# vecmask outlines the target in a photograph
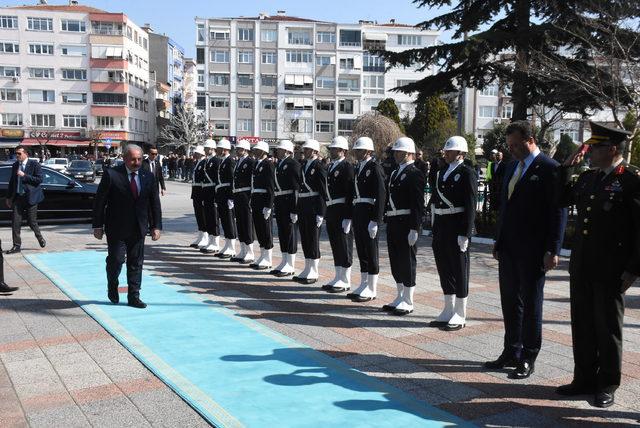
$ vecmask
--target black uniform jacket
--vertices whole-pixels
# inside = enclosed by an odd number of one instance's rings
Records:
[[[255,163],[254,159],[248,156],[243,159],[238,159],[234,172],[233,177],[234,189],[238,189],[242,188],[251,187],[251,180]]]
[[[437,216],[436,221],[446,218],[447,227],[454,225],[456,235],[471,238],[474,228],[477,200],[477,177],[475,173],[471,168],[464,164],[460,164],[447,176],[447,180],[444,180],[444,176],[449,166],[447,165],[437,173],[436,189],[435,187],[428,205],[433,215],[433,209],[446,209],[451,207],[442,199],[441,194],[455,207],[460,207],[464,208],[464,212],[442,216]]]
[[[251,198],[251,202],[253,206],[258,206],[272,208],[274,200],[274,189],[275,185],[274,182],[275,178],[274,174],[275,166],[273,162],[265,158],[265,159],[256,163],[253,170],[253,188],[266,190],[266,193],[252,193]]]
[[[369,198],[374,200],[374,204],[370,205],[369,216],[369,221],[373,221],[379,224],[383,221],[386,199],[385,177],[382,167],[373,160],[369,160],[364,166],[362,170],[358,171],[359,166],[356,166],[353,193],[354,201],[358,196],[358,192],[360,198]]]
[[[412,163],[404,168],[401,173],[398,173],[399,167],[390,174],[388,186],[389,192],[389,197],[387,198],[386,211],[399,210],[410,210],[409,216],[404,215],[396,218],[401,218],[407,221],[409,229],[418,231],[422,223],[422,219],[424,211],[424,199],[425,177],[423,173]]]
[[[234,167],[235,167],[235,158],[230,155],[223,159],[220,158],[220,162],[218,170],[216,190],[216,195],[215,200],[219,207],[222,204],[227,204],[227,201],[233,198],[232,188]],[[217,187],[221,184],[228,184],[227,186],[221,187]]]
[[[299,162],[290,156],[281,161],[277,161],[275,171],[275,191],[281,191],[292,190],[297,193],[300,189],[301,175],[301,167]],[[279,206],[284,208],[289,213],[296,213],[296,197],[292,194],[290,194],[285,196],[278,202]]]
[[[345,198],[345,204],[334,205],[340,208],[340,214],[342,219],[352,219],[353,202],[354,170],[353,165],[345,159],[343,159],[331,170],[331,164],[328,166],[327,175],[328,199],[334,199]]]
[[[307,198],[299,197],[297,204],[297,210],[298,214],[317,215],[324,217],[326,212],[327,188],[327,172],[323,164],[317,159],[310,161],[306,159],[301,169],[300,194],[308,192],[316,192],[320,195]]]
[[[202,186],[200,186],[208,180],[206,180],[205,171],[206,159],[201,159],[196,165],[193,174],[193,180],[191,192],[191,199],[201,197],[202,193]]]

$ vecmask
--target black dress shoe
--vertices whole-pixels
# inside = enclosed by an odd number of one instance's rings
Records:
[[[18,290],[20,288],[16,287],[11,287],[7,285],[4,281],[0,281],[0,293],[10,293]]]
[[[195,249],[199,248],[198,244],[190,244],[191,249],[192,248],[197,248]]]
[[[534,373],[535,365],[532,361],[527,359],[522,359],[518,364],[514,370],[509,374],[509,378],[519,380],[525,379],[529,377]]]
[[[302,278],[297,281],[298,282],[301,284],[308,285],[313,284],[317,282],[317,279],[306,278]]]
[[[406,309],[401,309],[395,308],[392,312],[393,315],[400,316],[404,316],[408,315],[413,312],[413,309],[408,310]]]
[[[248,260],[240,259],[239,262],[240,264],[245,265],[249,265],[253,263],[253,260]]]
[[[441,329],[444,331],[458,331],[465,327],[465,324],[447,324]]]
[[[269,273],[273,275],[276,275],[281,272],[280,270],[276,269],[272,269]]]
[[[381,310],[387,312],[393,312],[396,308],[396,306],[388,305],[386,304],[382,306]]]
[[[594,407],[605,408],[609,407],[614,404],[615,397],[613,392],[606,392],[603,391],[596,393],[594,401]]]
[[[207,250],[206,247],[205,248],[201,248],[199,251],[202,253],[207,254],[217,254],[218,252],[218,250]]]
[[[360,296],[359,294],[355,293],[349,293],[345,296],[350,299],[355,299],[355,298]]]
[[[337,293],[341,293],[349,290],[349,288],[343,287],[329,287],[331,288],[324,290],[327,291],[329,293],[335,294]]]
[[[293,272],[287,272],[277,271],[277,273],[273,274],[277,277],[285,277],[293,275]]]
[[[250,268],[254,268],[254,269],[259,267],[259,265],[257,263],[253,262],[250,264],[249,265]]]
[[[440,328],[446,327],[448,324],[448,322],[446,321],[439,321],[433,320],[435,321],[430,321],[428,325],[429,327]]]
[[[242,261],[242,259],[238,257],[234,256],[230,258],[230,261],[233,262],[238,262]]]
[[[596,390],[595,386],[581,384],[574,381],[572,383],[560,386],[556,389],[556,393],[563,396],[573,396],[589,394],[594,394]]]
[[[234,256],[232,256],[228,254],[227,254],[220,253],[216,254],[216,256],[222,259],[230,259]]]
[[[119,294],[117,290],[113,291],[109,290],[111,291],[108,291],[108,297],[110,301],[114,304],[120,303],[119,302]]]
[[[38,242],[41,248],[44,248],[46,245],[46,241],[43,236],[38,236],[40,237],[37,237]]]
[[[132,299],[128,300],[128,306],[132,306],[131,307],[143,309],[147,307],[147,305],[142,301],[138,298],[134,299]]]
[[[21,247],[19,246],[14,245],[12,248],[6,251],[6,254],[12,254],[21,252]]]
[[[325,284],[321,286],[321,289],[327,291],[328,291],[333,288],[333,286],[329,284]]]
[[[257,266],[253,269],[260,270],[266,270],[271,269],[271,266],[263,266],[255,265]],[[274,271],[269,272],[271,273]]]
[[[518,359],[511,355],[507,354],[503,352],[496,360],[492,361],[485,362],[484,365],[485,368],[493,370],[499,370],[505,368],[512,368],[518,366]]]

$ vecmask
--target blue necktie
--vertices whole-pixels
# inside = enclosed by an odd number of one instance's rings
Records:
[[[18,176],[17,187],[17,192],[19,195],[23,195],[24,193],[23,185],[22,180],[22,176]],[[24,172],[24,165],[21,163],[19,167],[20,171]]]

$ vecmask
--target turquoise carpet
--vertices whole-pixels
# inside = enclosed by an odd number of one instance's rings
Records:
[[[216,427],[435,427],[467,424],[454,416],[413,399],[399,390],[353,369],[339,361],[294,341],[254,321],[237,315],[232,311],[195,294],[180,292],[183,288],[146,272],[143,279],[142,298],[149,306],[144,310],[129,308],[125,304],[113,305],[107,301],[105,280],[105,252],[81,251],[30,255],[26,258],[107,330],[146,366]]]

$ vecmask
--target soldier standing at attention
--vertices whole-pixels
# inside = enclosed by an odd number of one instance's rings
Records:
[[[237,236],[235,221],[234,205],[232,189],[233,181],[233,174],[235,163],[235,159],[230,156],[231,145],[228,140],[223,139],[218,142],[216,150],[219,160],[219,165],[217,173],[217,183],[215,187],[216,195],[216,202],[225,239],[225,244],[222,250],[215,256],[225,259],[229,259],[235,256],[235,243]]]
[[[215,201],[215,188],[219,159],[215,154],[216,144],[212,138],[205,141],[204,150],[207,156],[205,161],[204,170],[205,179],[202,185],[202,192],[204,208],[206,230],[208,235],[208,241],[207,246],[201,249],[201,252],[208,254],[216,254],[219,250],[219,231],[217,207]]]
[[[258,141],[252,149],[256,163],[253,170],[251,185],[251,209],[256,235],[260,248],[260,256],[250,267],[260,270],[270,269],[272,266],[272,251],[273,247],[272,228],[272,214],[274,199],[274,164],[267,157],[269,151],[269,147],[267,143],[263,141]]]
[[[194,171],[192,183],[191,197],[193,204],[195,217],[198,229],[198,236],[196,239],[190,246],[194,248],[205,248],[208,244],[208,234],[206,231],[206,225],[204,203],[202,190],[202,186],[205,180],[204,168],[205,162],[205,152],[203,146],[199,145],[194,149],[193,156],[198,160]]]
[[[249,156],[250,144],[247,140],[241,140],[236,144],[235,151],[238,158],[234,168],[233,179],[233,197],[235,217],[237,229],[241,249],[240,254],[230,260],[239,262],[242,264],[249,264],[253,262],[255,258],[253,248],[253,228],[251,211],[250,207],[251,185],[252,178],[255,161]]]

